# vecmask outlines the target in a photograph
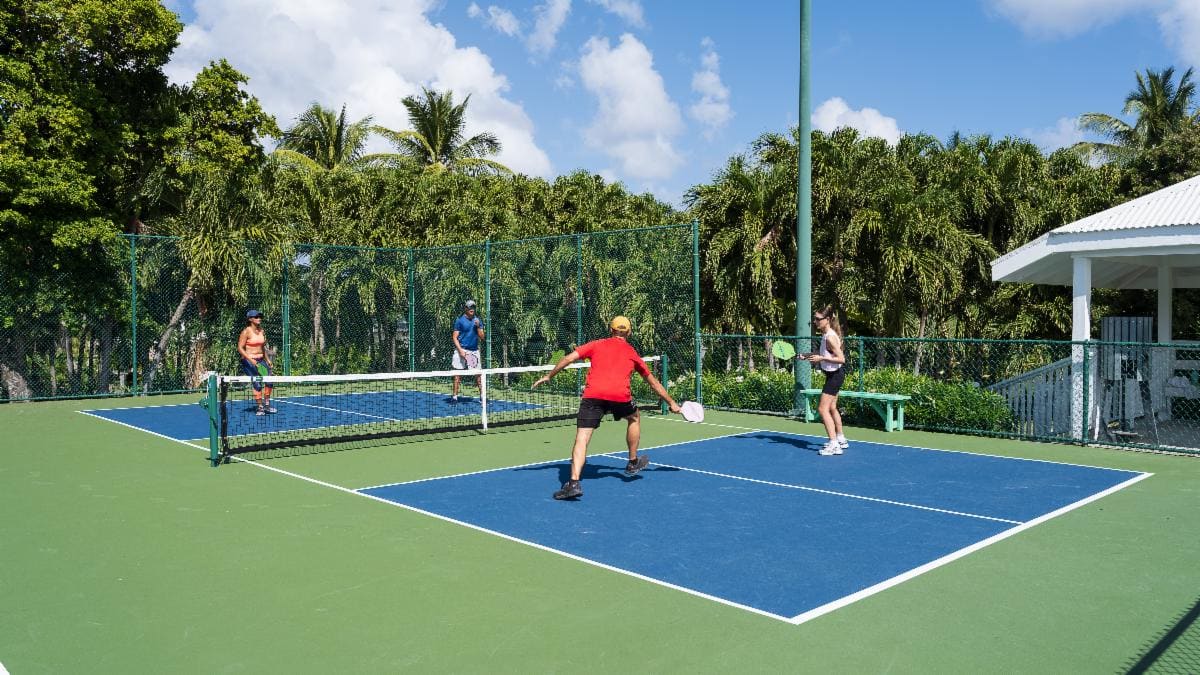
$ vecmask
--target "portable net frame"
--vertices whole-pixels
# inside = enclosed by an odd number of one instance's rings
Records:
[[[215,466],[236,454],[282,449],[354,444],[425,434],[485,431],[501,427],[536,424],[575,418],[578,409],[580,376],[586,375],[589,363],[574,363],[548,383],[533,390],[532,384],[554,367],[549,365],[503,368],[344,375],[273,376],[264,377],[208,375],[206,403],[210,422],[210,458]],[[633,396],[640,405],[652,403],[650,391],[637,377]],[[645,359],[655,370],[662,365],[660,356]],[[459,394],[453,395],[455,377],[460,379]]]

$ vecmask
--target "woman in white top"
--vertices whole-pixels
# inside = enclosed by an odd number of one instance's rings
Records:
[[[830,306],[827,306],[813,315],[813,327],[822,334],[820,352],[808,356],[807,360],[819,366],[825,376],[825,383],[823,387],[818,410],[830,440],[818,453],[824,456],[841,454],[848,446],[848,442],[843,433],[842,422],[837,406],[837,399],[845,377],[845,360],[842,345],[840,325]]]

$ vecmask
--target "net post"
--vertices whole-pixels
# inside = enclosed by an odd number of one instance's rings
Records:
[[[220,416],[218,390],[218,377],[215,371],[210,371],[207,376],[207,387],[205,403],[209,418],[209,436],[210,462],[212,467],[218,467],[220,458]]]
[[[480,371],[480,388],[481,414],[482,430],[488,431],[488,420],[487,403],[488,399],[487,390],[487,372]]]

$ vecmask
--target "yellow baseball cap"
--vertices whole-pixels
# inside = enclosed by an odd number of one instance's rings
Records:
[[[631,322],[626,316],[616,316],[610,323],[610,329],[623,333],[627,333],[631,332]]]

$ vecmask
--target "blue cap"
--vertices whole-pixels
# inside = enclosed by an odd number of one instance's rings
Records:
[[[262,318],[263,316],[262,312],[256,309],[252,309],[246,312],[246,318]]]

